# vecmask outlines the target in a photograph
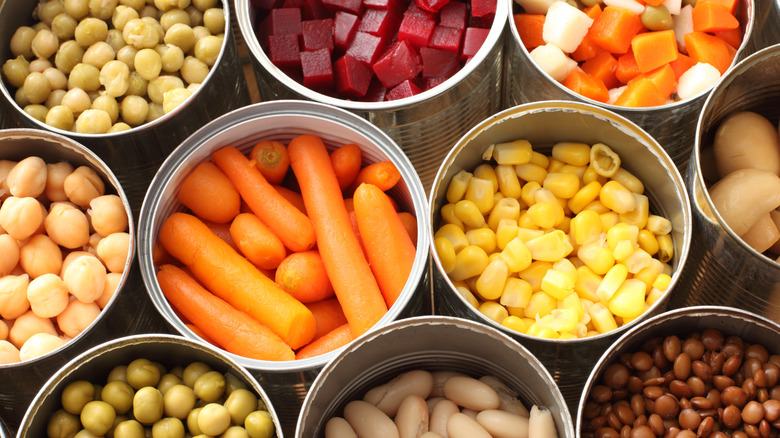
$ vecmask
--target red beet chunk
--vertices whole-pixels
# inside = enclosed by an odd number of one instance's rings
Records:
[[[447,4],[451,0],[415,0],[415,3],[421,8],[427,11],[434,12],[438,12],[443,6]]]
[[[367,8],[361,19],[358,29],[359,31],[368,33],[388,39],[392,37],[398,26],[399,17],[397,12],[389,9]]]
[[[359,25],[359,19],[356,15],[341,11],[337,11],[334,15],[333,22],[334,26],[333,31],[333,36],[335,47],[345,51],[350,45]]]
[[[405,41],[400,41],[395,43],[372,65],[372,69],[384,87],[390,88],[395,86],[406,80],[412,79],[418,75],[422,68],[420,57],[413,47]]]
[[[466,29],[464,36],[464,40],[462,48],[461,59],[466,60],[474,57],[486,39],[489,33],[490,29],[470,27]]]
[[[425,10],[419,7],[415,2],[411,2],[407,7],[403,14],[404,16],[411,15],[420,16],[429,19],[434,19],[435,15],[434,13]]]
[[[307,20],[302,22],[302,39],[304,51],[313,51],[324,48],[331,52],[334,50],[333,33],[333,20],[329,18],[317,20]]]
[[[439,12],[439,25],[441,26],[461,29],[465,29],[466,25],[466,20],[468,13],[466,4],[459,1],[450,1],[449,3],[441,8]]]
[[[298,1],[302,1],[302,5],[300,6],[303,20],[315,20],[320,19],[331,18],[331,14],[323,5],[321,0],[296,0]]]
[[[385,96],[385,101],[397,100],[400,99],[413,96],[420,93],[422,90],[418,87],[410,80],[407,80],[388,90]]]
[[[431,77],[423,77],[422,89],[426,91],[439,85],[448,79],[446,78],[435,76]]]
[[[348,12],[360,16],[363,10],[362,0],[322,0],[322,4],[327,8],[331,10],[337,11],[338,10]]]
[[[384,101],[386,96],[387,90],[375,76],[371,82],[369,86],[368,90],[366,94],[362,100],[369,102],[380,102]]]
[[[434,19],[426,17],[422,15],[410,13],[411,14],[405,14],[398,29],[397,38],[398,41],[407,41],[416,48],[424,47],[428,45],[429,40],[436,23]]]
[[[420,49],[420,56],[422,60],[422,71],[423,77],[439,77],[448,78],[455,74],[461,68],[458,53],[446,50],[425,47]]]
[[[496,14],[497,0],[471,0],[471,15],[475,17],[483,17]]]
[[[288,68],[300,66],[301,60],[298,36],[293,34],[284,34],[280,35],[269,35],[268,40],[268,47],[269,57],[272,63],[281,68]]]
[[[301,10],[298,8],[277,8],[270,11],[268,17],[264,20],[268,35],[283,35],[288,34],[297,35],[301,35],[301,24],[302,20],[301,15]]]
[[[452,52],[459,53],[461,45],[463,31],[462,29],[440,26],[435,26],[427,47],[443,50],[447,50]]]
[[[267,11],[280,7],[283,3],[283,0],[250,0],[250,3],[256,8]]]
[[[323,48],[315,51],[304,51],[300,53],[301,67],[303,75],[303,83],[306,87],[314,89],[321,88],[332,87],[334,82],[330,53],[328,49]]]
[[[346,96],[359,98],[365,96],[369,88],[373,75],[373,71],[364,63],[349,55],[345,55],[335,61],[333,66],[336,91],[341,94]]]
[[[395,10],[399,10],[403,9],[404,0],[363,0],[363,5],[368,8],[389,9]]]
[[[366,63],[370,65],[373,64],[380,55],[385,45],[384,41],[381,37],[358,31],[355,35],[346,51],[346,53],[358,60]]]

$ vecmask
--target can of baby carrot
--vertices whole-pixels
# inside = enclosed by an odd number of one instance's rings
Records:
[[[401,212],[409,212],[414,219],[414,229],[408,232],[416,235],[416,250],[408,279],[396,301],[373,327],[379,328],[397,319],[431,313],[431,295],[429,275],[429,243],[425,195],[419,178],[408,159],[390,137],[365,120],[344,110],[319,103],[303,101],[272,101],[249,106],[232,112],[203,127],[182,143],[163,164],[152,183],[144,201],[139,226],[139,257],[142,275],[148,291],[157,309],[176,330],[188,338],[201,339],[167,300],[156,277],[161,260],[154,255],[158,253],[158,237],[167,218],[177,212],[188,211],[177,196],[186,178],[198,165],[211,159],[213,152],[229,145],[248,156],[255,145],[263,141],[277,141],[287,146],[292,139],[308,133],[320,137],[329,151],[351,143],[359,146],[363,165],[380,162],[391,162],[401,177],[387,193]],[[302,401],[313,380],[327,362],[337,355],[339,349],[318,356],[293,360],[259,360],[228,353],[231,357],[255,373],[276,405],[286,429],[293,426]],[[275,276],[273,270],[264,270],[272,282]],[[294,193],[299,189],[291,185]]]
[[[690,207],[683,180],[668,154],[649,134],[625,118],[595,105],[568,101],[550,101],[522,105],[502,111],[472,128],[453,148],[440,168],[428,202],[430,206],[435,313],[467,318],[494,327],[523,344],[547,367],[574,411],[584,382],[598,356],[624,331],[648,316],[665,310],[669,297],[677,293],[677,282],[688,255],[691,236]],[[626,170],[642,182],[643,196],[647,197],[649,214],[664,217],[671,225],[664,262],[652,261],[643,253],[646,262],[656,266],[641,274],[640,266],[620,268],[620,256],[611,259],[607,238],[609,230],[622,221],[601,202],[598,187],[606,188]],[[582,177],[570,178],[577,187],[596,187],[585,207],[575,205],[581,198],[562,195],[544,198],[535,192],[556,190],[552,183],[564,173],[578,172],[572,164],[560,171],[563,157],[553,152],[558,144],[576,144],[584,161],[579,164]],[[638,285],[644,275],[669,280],[659,291],[643,283],[637,299],[643,301],[629,317],[614,316],[611,289],[624,283]],[[490,170],[497,177],[500,172],[493,159],[511,143],[518,143],[521,149],[508,153],[527,163],[502,166],[515,171],[516,186],[522,190],[520,197],[491,186]],[[480,184],[489,186],[483,198],[496,200],[484,215],[484,226],[475,226],[479,219],[462,229],[456,224],[472,198],[456,195],[476,189]],[[610,150],[598,160],[611,156],[612,164],[624,170],[594,183],[587,178],[588,151],[604,150]],[[553,227],[528,215],[533,209],[554,208],[553,202],[566,204],[566,211],[575,210]],[[579,216],[587,217],[591,208],[599,212],[593,230],[578,238]],[[508,270],[487,268],[483,263],[497,258],[515,266]],[[455,270],[458,258],[486,268],[479,271]],[[510,214],[494,225],[493,211],[512,211],[514,204],[515,215]],[[617,284],[605,279],[613,269],[625,274]],[[642,224],[619,214],[637,232]],[[554,278],[570,280],[552,288]],[[448,248],[439,238],[458,243]],[[597,292],[603,279],[606,283],[602,292]],[[569,327],[557,326],[566,319]],[[635,250],[638,240],[628,245]]]
[[[371,389],[395,380],[400,383],[394,391],[386,384],[386,402],[406,391],[429,400],[430,414],[434,413],[436,397],[442,397],[442,388],[448,376],[466,376],[476,379],[488,376],[506,386],[504,395],[513,401],[519,401],[529,412],[533,405],[551,414],[558,437],[575,437],[570,412],[562,395],[551,375],[530,351],[505,334],[491,327],[465,319],[446,316],[419,316],[393,322],[352,344],[327,364],[315,381],[306,397],[298,420],[295,437],[324,436],[326,425],[331,418],[343,416],[344,407],[353,400],[370,400],[365,396]],[[432,388],[424,383],[418,387],[401,389],[402,374],[416,372],[426,377],[435,376],[422,382],[433,382]],[[429,424],[427,416],[423,422],[434,431],[439,430],[435,421]],[[396,422],[400,425],[404,423],[399,412]],[[478,395],[470,394],[476,399]]]
[[[542,100],[571,100],[596,105],[621,115],[645,129],[671,156],[681,173],[684,173],[695,139],[695,126],[703,104],[716,79],[741,59],[763,46],[759,35],[768,31],[757,24],[768,17],[758,15],[759,2],[765,12],[769,11],[769,2],[749,0],[736,1],[733,13],[740,26],[734,31],[738,38],[728,44],[721,38],[714,40],[710,33],[700,32],[704,40],[717,42],[718,50],[729,56],[732,60],[720,61],[719,72],[709,68],[707,75],[697,74],[697,81],[709,76],[707,88],[689,87],[690,91],[686,90],[684,100],[677,91],[683,69],[678,64],[686,63],[685,69],[697,63],[685,49],[682,33],[691,31],[691,5],[676,11],[660,5],[675,26],[666,27],[666,32],[674,29],[676,41],[673,45],[682,56],[677,56],[676,63],[669,63],[675,71],[672,80],[674,91],[667,97],[643,101],[626,99],[625,105],[616,99],[626,89],[628,81],[637,77],[639,72],[631,46],[611,42],[603,44],[611,50],[602,49],[594,43],[589,34],[596,22],[586,29],[583,47],[562,52],[559,48],[553,57],[539,46],[549,47],[545,41],[523,41],[517,26],[525,26],[523,17],[547,14],[547,9],[537,7],[526,10],[520,6],[524,1],[508,0],[510,10],[509,17],[505,83],[505,103],[506,107]],[[565,85],[571,71],[592,73],[603,70],[596,74],[604,85],[603,93],[586,96]],[[641,13],[643,6],[637,2],[630,2],[640,9],[630,13],[637,27],[648,33],[636,14]],[[593,20],[605,6],[599,5],[590,9],[586,20]],[[556,70],[542,68],[534,58],[537,54],[541,62],[556,66]],[[601,27],[609,34],[618,32],[608,25]],[[767,27],[777,27],[767,23]],[[524,34],[530,30],[523,28]],[[651,70],[647,74],[661,70]]]
[[[780,304],[778,300],[780,276],[777,248],[772,242],[778,233],[770,231],[763,240],[749,237],[749,233],[742,231],[736,232],[735,224],[726,221],[726,217],[734,217],[734,209],[743,217],[755,217],[755,208],[761,208],[759,204],[739,206],[739,202],[729,206],[711,190],[727,175],[739,170],[722,168],[723,163],[731,160],[728,147],[739,147],[734,136],[724,137],[724,122],[731,119],[730,125],[738,129],[738,135],[750,140],[751,157],[770,162],[760,151],[778,147],[776,134],[780,108],[777,101],[780,94],[780,46],[776,45],[755,53],[741,62],[715,87],[705,103],[697,127],[696,142],[687,171],[687,182],[693,213],[693,231],[700,243],[691,248],[689,266],[680,279],[680,291],[670,300],[673,306],[718,305],[742,308],[775,320],[780,319]],[[762,200],[770,200],[776,198],[769,185],[755,186],[751,184],[734,194],[759,193]],[[744,112],[750,112],[754,123],[750,125],[733,124],[740,119],[731,117]],[[770,131],[769,142],[764,140],[759,125]],[[767,207],[766,215],[775,207]]]

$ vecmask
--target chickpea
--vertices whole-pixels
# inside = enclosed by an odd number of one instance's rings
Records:
[[[95,255],[85,250],[75,250],[68,253],[65,257],[63,261],[62,270],[60,273],[60,277],[62,277],[65,271],[72,262],[78,258],[82,256],[87,256],[94,257]]]
[[[60,272],[63,258],[62,253],[58,245],[52,241],[50,237],[44,234],[37,234],[30,239],[20,248],[20,266],[34,279],[45,274],[55,274]]]
[[[29,302],[27,301],[26,292],[29,282],[29,277],[26,273],[19,275],[6,275],[0,279],[0,316],[5,319],[11,320],[21,316],[29,309]]]
[[[129,126],[137,126],[143,123],[146,119],[149,110],[149,106],[147,102],[143,97],[132,95],[127,95],[122,101],[120,107],[122,118]]]
[[[193,92],[188,89],[181,88],[168,91],[164,94],[163,105],[163,110],[165,114],[169,113],[184,103],[188,99],[192,96]]]
[[[20,349],[19,352],[20,361],[27,361],[47,354],[65,345],[66,341],[58,336],[48,333],[36,333],[29,338]]]
[[[76,19],[79,20],[89,14],[89,4],[87,0],[64,0],[65,11],[70,15]]]
[[[50,0],[45,2],[39,3],[37,9],[37,15],[40,20],[49,25],[51,25],[54,17],[64,12],[64,4],[60,1],[54,0]]]
[[[33,60],[29,62],[29,68],[30,72],[37,72],[41,73],[52,66],[51,62],[47,59],[38,58]]]
[[[145,438],[146,434],[144,428],[142,424],[135,420],[127,420],[117,424],[114,430],[114,438]]]
[[[82,427],[78,417],[62,409],[58,409],[50,418],[47,424],[47,436],[52,437],[59,437],[73,436]]]
[[[198,427],[203,434],[213,436],[222,434],[230,425],[230,415],[228,411],[223,405],[216,403],[209,403],[202,408],[197,419]]]
[[[98,18],[92,17],[86,17],[81,20],[75,29],[74,36],[75,40],[80,46],[85,48],[90,46],[97,42],[106,40],[108,32],[108,26],[106,22]]]
[[[198,10],[204,12],[208,9],[213,8],[217,5],[218,1],[219,0],[193,0],[192,2],[192,6],[194,6]]]
[[[151,103],[149,106],[149,113],[148,111],[146,122],[149,123],[165,115],[162,104],[155,103]]]
[[[7,364],[16,363],[21,361],[19,351],[15,346],[6,340],[0,340],[0,364]]]
[[[50,29],[42,29],[36,33],[31,42],[31,50],[35,56],[42,59],[46,59],[55,54],[59,46],[59,39]]]
[[[159,53],[155,50],[151,48],[145,48],[138,51],[134,59],[134,66],[139,75],[145,79],[150,81],[158,76],[162,68],[162,60]]]
[[[225,31],[225,19],[224,10],[221,8],[209,8],[203,12],[203,24],[213,35],[224,33]]]
[[[123,30],[125,25],[131,20],[140,18],[139,14],[137,10],[125,5],[118,5],[114,11],[111,19],[114,27],[115,28],[121,31]]]
[[[148,17],[152,18],[157,19],[161,13],[157,8],[150,4],[146,4],[139,12],[141,18]]]
[[[115,123],[117,121],[119,114],[119,106],[115,98],[108,94],[104,94],[95,99],[92,103],[92,109],[101,110],[108,114],[112,123]]]
[[[6,197],[10,194],[8,188],[6,179],[11,170],[16,164],[17,162],[9,160],[0,160],[0,201]],[[0,229],[0,235],[2,232]]]
[[[19,241],[27,239],[35,233],[43,222],[44,214],[41,208],[42,204],[34,198],[30,197],[19,198],[11,196],[5,200],[0,208],[0,226],[9,234],[14,238]]]
[[[24,91],[24,88],[18,88],[14,96],[14,100],[18,106],[22,108],[32,103],[26,98]]]
[[[163,398],[161,393],[156,388],[149,386],[145,386],[136,392],[133,399],[133,414],[137,421],[145,425],[152,425],[162,417],[163,411]]]
[[[210,366],[202,362],[197,361],[191,363],[184,368],[182,378],[183,383],[187,386],[193,388],[195,382],[199,377],[208,372],[212,370]]]
[[[48,108],[43,105],[39,104],[30,104],[23,108],[24,112],[33,118],[41,122],[45,122],[45,118],[48,112]]]
[[[100,41],[93,44],[87,48],[83,56],[82,61],[83,63],[91,65],[101,70],[105,64],[110,61],[115,59],[116,54],[112,46],[104,41]]]
[[[66,202],[59,201],[51,204],[49,212],[44,221],[44,226],[48,235],[54,243],[69,249],[75,249],[85,246],[89,240],[89,222],[85,213],[70,202]]]
[[[263,410],[258,410],[248,415],[245,419],[244,426],[251,438],[271,438],[274,434],[275,427],[274,426],[273,420],[268,412]]]
[[[76,258],[66,266],[63,266],[62,278],[65,286],[77,299],[83,303],[91,303],[98,299],[101,295],[105,286],[106,268],[97,257],[90,255],[83,255]]]
[[[161,58],[161,67],[164,72],[169,73],[175,73],[180,70],[184,59],[184,52],[178,46],[172,45],[161,45],[163,44],[157,46],[156,50]]]
[[[27,297],[33,312],[40,317],[45,318],[57,317],[67,306],[69,301],[69,294],[61,279],[58,275],[51,273],[40,275],[29,283],[27,291]]]
[[[115,294],[118,288],[120,282],[122,278],[122,273],[117,273],[109,272],[106,276],[105,284],[103,292],[96,302],[101,309],[104,309],[108,304]]]
[[[7,323],[1,319],[0,320],[0,340],[7,340],[8,336],[9,328]]]
[[[212,36],[210,32],[205,26],[199,25],[200,26],[195,26],[194,25],[193,30],[195,37],[195,41],[197,44],[197,41],[207,36]]]
[[[21,197],[37,197],[44,192],[46,184],[47,172],[45,162],[39,157],[35,156],[31,156],[20,161],[11,169],[6,178],[6,183],[12,196]]]
[[[129,125],[123,122],[119,122],[112,125],[108,132],[111,133],[126,131],[132,129]]]
[[[134,70],[134,58],[138,51],[138,49],[133,46],[128,44],[124,46],[117,51],[116,57],[117,61],[124,63],[127,67],[129,71]]]
[[[41,30],[49,29],[50,31],[50,28],[46,23],[41,21],[42,22],[38,22],[33,25],[32,26],[33,30],[34,30],[37,32]]]
[[[119,273],[124,272],[131,248],[130,238],[130,234],[123,232],[111,234],[102,239],[98,244],[97,249],[97,255],[103,262],[110,272]]]
[[[92,169],[86,166],[80,166],[74,170],[74,172],[67,176],[64,181],[63,187],[70,201],[85,209],[89,207],[89,202],[96,197],[104,194],[105,186],[100,176]]]
[[[100,134],[108,132],[112,124],[111,116],[105,111],[97,109],[86,109],[77,117],[75,125],[76,127],[76,132],[91,134]]]
[[[57,332],[51,319],[47,318],[41,318],[31,311],[28,311],[16,318],[9,332],[8,340],[18,348],[20,349],[31,336],[37,333],[45,333],[56,336]]]
[[[181,9],[172,9],[165,12],[160,16],[160,24],[165,32],[175,23],[182,23],[191,26],[191,21],[190,16],[185,10]]]
[[[173,23],[166,31],[164,38],[164,43],[175,45],[181,48],[184,53],[188,53],[195,45],[195,35],[192,27],[183,23]]]
[[[50,88],[53,90],[65,90],[67,87],[67,78],[65,74],[56,68],[52,67],[44,69],[43,74],[49,82]]]
[[[119,4],[128,6],[138,11],[139,11],[144,7],[146,3],[145,0],[119,0]]]
[[[0,234],[0,277],[10,274],[13,269],[19,264],[20,248],[15,239],[8,234]]]
[[[51,91],[51,86],[48,80],[44,74],[39,72],[31,72],[25,79],[22,88],[24,89],[24,93],[29,103],[34,104],[39,104],[45,101]]]
[[[48,99],[44,102],[45,106],[51,110],[51,108],[61,105],[62,100],[66,93],[66,90],[62,89],[54,89],[47,98]],[[48,112],[47,115],[48,117]]]
[[[185,9],[188,13],[190,17],[191,26],[198,26],[202,25],[203,21],[203,12],[194,6],[192,5]]]
[[[84,50],[75,40],[70,40],[62,43],[57,51],[55,58],[55,64],[57,68],[66,74],[70,73],[72,69],[82,61]]]
[[[213,35],[209,35],[197,40],[194,47],[194,53],[197,58],[209,66],[213,66],[215,64],[220,52],[223,40],[221,37]]]
[[[82,62],[74,66],[68,76],[68,89],[79,88],[87,92],[98,90],[101,84],[99,78],[100,70],[93,65],[87,64]]]
[[[107,20],[111,19],[113,12],[117,8],[118,4],[118,0],[89,0],[89,6],[90,14],[94,17],[98,18],[102,20]]]
[[[180,78],[170,75],[164,75],[150,80],[147,89],[147,93],[150,100],[155,103],[162,104],[164,103],[164,94],[169,91],[175,89],[184,89],[184,84]]]
[[[57,36],[60,41],[70,40],[74,37],[76,28],[78,24],[78,21],[70,15],[66,13],[61,13],[52,19],[51,28],[52,32]]]
[[[159,35],[154,27],[147,22],[140,18],[130,20],[124,25],[123,34],[126,43],[132,45],[138,49],[148,48],[152,48],[157,45],[160,39]]]
[[[6,61],[3,65],[3,74],[10,84],[15,87],[19,88],[23,85],[25,80],[29,73],[29,62],[22,56],[20,55],[17,57]]]
[[[127,212],[121,198],[113,194],[109,194],[94,198],[90,203],[90,210],[88,210],[93,228],[102,235],[107,236],[113,233],[121,232],[126,230],[128,226],[128,219]]]
[[[95,321],[99,315],[101,310],[97,304],[93,302],[89,303],[83,303],[77,299],[71,300],[65,310],[56,317],[57,325],[64,334],[71,337],[76,337]]]
[[[75,88],[68,90],[62,99],[61,105],[69,108],[74,116],[79,114],[84,111],[91,108],[91,100],[87,93],[82,88]]]
[[[191,2],[190,0],[154,0],[154,4],[158,9],[162,11],[166,11],[177,8],[183,9],[189,6]]]
[[[32,49],[32,42],[37,33],[32,27],[26,26],[20,26],[13,34],[10,41],[10,49],[12,54],[16,57],[21,56],[27,58],[32,58],[34,55]]]
[[[180,72],[183,79],[188,83],[203,83],[208,75],[209,73],[209,67],[201,60],[193,56],[186,56],[183,62]]]
[[[46,186],[44,190],[44,194],[49,201],[56,202],[67,201],[68,199],[63,187],[65,178],[74,170],[73,166],[69,163],[65,161],[47,164],[47,175]]]
[[[109,29],[106,41],[111,47],[115,52],[126,45],[123,35],[122,31],[115,29]]]

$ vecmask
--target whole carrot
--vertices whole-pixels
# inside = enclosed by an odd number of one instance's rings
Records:
[[[336,297],[326,298],[327,299],[305,304],[312,312],[317,323],[317,330],[313,340],[315,340],[331,331],[339,326],[348,323],[342,309]]]
[[[417,221],[415,216],[408,212],[398,212],[398,216],[403,222],[408,234],[412,241],[416,246],[417,238]]]
[[[178,212],[168,217],[163,223],[158,238],[168,252],[186,266],[207,290],[256,319],[279,335],[284,341],[294,349],[306,344],[312,339],[316,328],[316,323],[312,314],[304,305],[285,292],[228,244],[217,236],[199,219],[189,214]]]
[[[389,308],[395,302],[402,291],[411,272],[415,257],[416,249],[402,221],[399,217],[388,197],[380,188],[371,184],[361,184],[354,193],[353,200],[360,235],[372,270],[376,278],[386,302]]]
[[[287,255],[286,250],[281,241],[255,214],[249,213],[242,213],[234,218],[229,228],[230,235],[233,241],[244,256],[257,267],[270,270],[275,269]]]
[[[274,184],[273,187],[284,197],[304,214],[307,215],[305,208],[302,197],[299,193],[284,186]]]
[[[241,356],[264,360],[294,360],[294,354],[290,346],[284,343],[281,338],[271,330],[248,315],[236,309],[228,303],[210,293],[184,271],[173,265],[162,265],[158,271],[157,278],[162,291],[172,306],[186,318],[209,340],[228,351]]]
[[[256,215],[277,235],[287,248],[293,251],[302,251],[310,249],[316,241],[314,229],[309,219],[274,188],[252,164],[250,160],[234,147],[226,146],[212,153],[212,160],[224,172],[237,188],[242,198]]]
[[[254,146],[249,155],[250,159],[266,179],[269,183],[278,184],[284,179],[289,167],[289,157],[285,146],[281,143],[277,141],[261,141]]]
[[[288,144],[291,166],[298,181],[307,211],[316,231],[318,249],[325,265],[326,271],[354,335],[359,336],[375,324],[387,311],[387,307],[366,259],[363,255],[357,238],[353,232],[340,188],[332,167],[329,155],[321,139],[313,135],[303,135],[295,138]]]
[[[330,153],[331,162],[340,187],[343,190],[348,187],[354,181],[362,166],[362,150],[357,144],[351,143],[340,147]]]
[[[295,356],[296,359],[304,359],[321,355],[337,349],[351,342],[355,337],[350,328],[350,324],[345,324],[338,327],[319,338],[313,341],[298,351]]]
[[[184,180],[177,194],[177,199],[199,217],[211,221],[219,223],[226,223],[235,217],[239,212],[241,201],[240,195],[229,178],[214,163],[206,161],[199,164]]]
[[[284,290],[303,303],[308,303],[318,301],[333,296],[333,289],[326,272],[324,264],[317,250],[310,250],[290,254],[279,263],[275,273],[274,281]]]
[[[375,185],[384,191],[389,190],[397,184],[401,177],[400,173],[394,164],[390,161],[379,161],[368,165],[362,168],[349,188],[353,191],[362,183],[369,183]]]

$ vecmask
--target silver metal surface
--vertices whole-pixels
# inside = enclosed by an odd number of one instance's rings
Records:
[[[349,143],[361,145],[364,164],[391,159],[401,173],[401,180],[389,193],[398,203],[401,209],[416,215],[418,224],[417,251],[409,280],[395,304],[374,328],[379,328],[394,320],[408,316],[430,313],[429,252],[427,202],[420,180],[408,159],[393,141],[380,130],[352,113],[322,104],[306,101],[273,101],[245,107],[230,113],[205,126],[182,143],[163,164],[151,185],[142,207],[139,225],[139,260],[145,284],[157,309],[181,334],[193,339],[199,339],[177,316],[163,294],[156,279],[152,250],[163,221],[173,212],[185,210],[175,197],[182,182],[194,167],[201,162],[209,159],[212,152],[226,145],[231,145],[246,153],[260,140],[276,140],[286,144],[294,137],[304,134],[318,134],[330,150]],[[308,386],[324,364],[339,352],[335,351],[313,358],[285,362],[256,360],[228,354],[243,366],[258,372],[259,378],[283,415],[291,415],[292,425]]]
[[[680,280],[680,293],[674,295],[670,303],[674,307],[698,305],[720,305],[742,308],[780,322],[780,264],[752,249],[727,226],[715,208],[707,190],[708,181],[704,179],[706,171],[702,163],[702,149],[712,144],[715,132],[721,121],[734,112],[745,110],[755,111],[767,117],[776,125],[780,116],[780,45],[775,45],[751,55],[732,69],[713,90],[703,108],[696,132],[696,143],[687,172],[687,182],[693,213],[693,231],[696,236],[696,243],[691,250],[689,265]]]
[[[69,383],[78,380],[85,380],[98,384],[105,383],[107,375],[115,366],[126,365],[136,359],[143,358],[160,363],[169,369],[178,366],[186,366],[195,361],[203,362],[219,373],[231,373],[244,383],[265,403],[274,423],[277,438],[283,437],[279,418],[271,401],[263,388],[250,373],[230,358],[205,343],[192,341],[183,337],[166,335],[135,335],[117,339],[95,346],[67,363],[51,378],[45,384],[32,402],[21,423],[17,438],[37,438],[46,436],[46,428],[49,418],[61,405],[61,393]]]
[[[346,109],[368,120],[393,138],[409,158],[420,176],[425,190],[429,190],[442,158],[459,137],[479,121],[502,109],[501,85],[503,72],[503,58],[505,31],[508,12],[506,2],[499,1],[493,24],[485,42],[473,59],[451,78],[434,88],[414,96],[394,101],[382,102],[364,102],[339,99],[312,91],[289,77],[272,63],[264,52],[255,36],[255,10],[249,0],[236,0],[236,14],[241,33],[249,49],[262,100],[291,99],[311,100]]]
[[[458,371],[476,377],[493,375],[518,392],[522,401],[530,408],[531,403],[550,409],[560,438],[574,436],[573,423],[568,407],[550,374],[532,353],[503,333],[482,324],[459,318],[440,316],[425,316],[396,321],[353,343],[328,364],[314,382],[304,401],[295,434],[296,438],[318,438],[324,436],[324,427],[328,419],[340,414],[348,401],[361,398],[366,391],[393,378],[399,374],[415,369]]]
[[[752,49],[749,53],[780,43],[780,0],[754,0],[756,12],[755,15],[755,28]]]
[[[528,139],[537,151],[548,152],[553,143],[560,141],[576,141],[591,144],[602,142],[610,146],[621,158],[621,165],[643,181],[652,211],[669,219],[673,226],[674,259],[670,262],[674,271],[669,289],[644,315],[612,332],[588,338],[565,340],[542,339],[519,333],[495,323],[465,301],[445,274],[436,250],[432,250],[434,295],[434,309],[437,314],[453,315],[482,322],[510,335],[536,355],[552,374],[573,411],[591,367],[599,355],[623,332],[648,316],[664,310],[670,295],[674,294],[680,273],[687,260],[691,236],[691,210],[683,180],[671,159],[657,142],[644,131],[629,121],[605,109],[583,103],[568,101],[551,101],[521,105],[504,111],[482,122],[470,131],[455,145],[439,170],[430,196],[431,230],[428,234],[430,238],[441,223],[440,209],[446,202],[446,191],[451,178],[462,169],[470,171],[483,162],[482,153],[490,144],[520,139]]]

